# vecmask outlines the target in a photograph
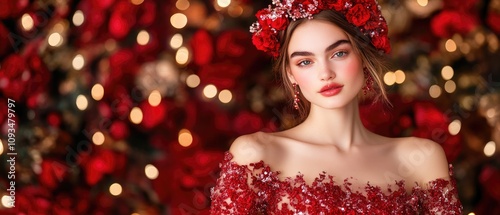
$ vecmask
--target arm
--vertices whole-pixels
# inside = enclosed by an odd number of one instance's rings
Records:
[[[217,180],[216,184],[211,193],[212,204],[211,202],[210,214],[216,215],[227,214],[257,214],[261,209],[259,206],[259,199],[257,193],[257,189],[251,184],[254,179],[254,174],[250,164],[260,161],[260,148],[256,141],[250,136],[246,135],[238,138],[234,141],[229,151],[225,155],[224,159],[221,165],[221,172],[220,176]]]

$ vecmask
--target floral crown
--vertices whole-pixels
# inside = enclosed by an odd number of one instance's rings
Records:
[[[253,33],[252,42],[258,49],[268,53],[275,57],[279,55],[280,44],[278,35],[280,31],[285,30],[290,22],[303,18],[312,19],[314,15],[324,10],[333,10],[343,15],[348,22],[356,27],[365,35],[369,38],[373,46],[384,53],[390,53],[390,45],[388,35],[387,23],[381,13],[381,9],[376,0],[272,0],[272,5],[257,12],[256,16],[258,21],[252,24],[249,31]]]

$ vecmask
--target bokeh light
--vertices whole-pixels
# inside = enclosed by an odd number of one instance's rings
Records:
[[[186,64],[189,60],[189,51],[186,47],[182,47],[177,50],[175,58],[176,58],[176,62],[181,65],[182,65]]]
[[[453,93],[456,89],[456,83],[452,80],[448,80],[447,82],[446,80],[444,87],[445,91],[449,93]]]
[[[88,99],[83,95],[78,95],[76,99],[76,105],[78,109],[83,111],[84,110],[88,107]]]
[[[390,71],[388,71],[384,76],[383,80],[386,85],[391,86],[395,84],[396,80],[396,76],[394,72]]]
[[[231,4],[231,0],[215,0],[217,1],[217,5],[223,8],[227,7]]]
[[[47,40],[48,44],[53,47],[57,47],[61,45],[63,42],[63,38],[61,34],[57,32],[52,32],[54,33],[50,34]]]
[[[429,95],[433,98],[437,98],[441,95],[442,91],[440,87],[437,85],[432,85],[429,89]]]
[[[72,65],[75,70],[79,70],[83,68],[85,64],[85,61],[82,55],[81,54],[77,54],[74,58],[72,62]]]
[[[190,4],[191,3],[187,0],[177,0],[176,4],[176,8],[180,10],[187,10],[189,8]]]
[[[144,45],[148,44],[150,40],[150,36],[148,32],[144,30],[141,30],[138,34],[136,39],[138,44],[140,45]]]
[[[99,101],[103,98],[104,94],[104,89],[102,85],[98,83],[94,85],[91,90],[91,95],[94,100]]]
[[[103,133],[99,131],[97,131],[97,133],[96,131],[92,137],[92,140],[95,145],[102,145],[104,143],[105,139],[105,137]]]
[[[183,43],[183,38],[181,34],[177,33],[178,34],[173,35],[170,41],[170,45],[172,49],[177,49],[181,47]]]
[[[185,27],[187,23],[187,18],[184,14],[180,13],[175,13],[177,14],[173,14],[170,19],[171,24],[174,28],[181,29]]]
[[[455,120],[454,120],[449,124],[448,129],[449,133],[452,135],[456,135],[460,132],[461,128],[461,121],[457,119]]]
[[[194,74],[189,75],[186,79],[186,85],[191,88],[195,88],[199,85],[201,81],[198,75]]]
[[[230,91],[226,89],[225,89],[221,91],[220,91],[218,99],[223,103],[229,103],[232,99],[232,95],[231,91]]]
[[[122,186],[118,183],[114,183],[110,185],[109,190],[110,194],[114,196],[117,196],[121,194],[122,192]]]
[[[72,18],[72,21],[75,26],[81,26],[84,22],[85,18],[83,12],[80,10],[76,10]]]
[[[131,111],[129,117],[131,122],[135,124],[140,124],[142,122],[143,118],[143,114],[142,110],[138,107],[133,107]]]
[[[454,75],[454,71],[452,67],[450,66],[444,66],[441,71],[441,76],[442,76],[444,80],[448,80],[452,79]]]
[[[156,179],[159,175],[159,171],[155,166],[151,164],[147,164],[145,167],[145,174],[147,177],[148,178],[152,180]]]
[[[193,140],[193,139],[192,135],[190,131],[186,129],[181,129],[179,132],[178,137],[178,141],[180,145],[184,147],[188,147],[192,144]]]
[[[34,21],[32,17],[30,16],[32,15],[30,15],[26,13],[27,14],[24,14],[21,18],[21,26],[22,26],[24,30],[28,31],[32,29],[33,29],[34,25]]]
[[[445,48],[448,52],[452,52],[456,51],[457,47],[457,46],[454,40],[450,39],[448,39],[445,43]]]
[[[214,85],[210,84],[206,86],[205,86],[203,90],[203,95],[207,98],[214,98],[217,94],[217,89]]]
[[[400,84],[401,84],[405,81],[406,77],[405,73],[402,70],[398,70],[394,72],[395,79],[395,83]]]
[[[157,90],[153,90],[150,94],[148,98],[148,101],[150,105],[154,107],[159,105],[161,102],[162,97],[160,92]]]
[[[490,157],[494,155],[496,151],[496,143],[493,141],[489,141],[484,147],[483,152],[484,150],[484,154],[488,157]]]

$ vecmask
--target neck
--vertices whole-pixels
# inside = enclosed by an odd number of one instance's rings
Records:
[[[325,109],[311,104],[311,109],[309,114],[305,121],[300,125],[306,133],[312,134],[316,134],[310,137],[312,141],[323,144],[331,144],[336,146],[343,151],[348,151],[352,145],[363,143],[368,130],[364,126],[361,121],[359,113],[358,102],[356,98],[350,103],[344,107],[333,109]]]

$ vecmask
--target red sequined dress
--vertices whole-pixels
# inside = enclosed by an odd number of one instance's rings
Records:
[[[334,184],[333,177],[322,173],[311,185],[305,183],[302,175],[298,175],[294,178],[289,177],[284,180],[277,179],[279,172],[272,171],[269,166],[262,161],[246,165],[239,165],[232,161],[233,155],[226,151],[221,167],[221,175],[218,179],[216,185],[211,191],[211,205],[210,214],[216,215],[227,214],[294,214],[298,215],[307,214],[399,214],[461,214],[462,206],[459,200],[455,182],[452,176],[452,169],[450,164],[450,180],[439,179],[429,182],[427,190],[416,184],[411,193],[406,192],[403,180],[395,183],[396,189],[387,188],[387,192],[383,192],[381,188],[376,186],[366,185],[364,194],[351,190],[349,181],[345,180],[343,185]]]

